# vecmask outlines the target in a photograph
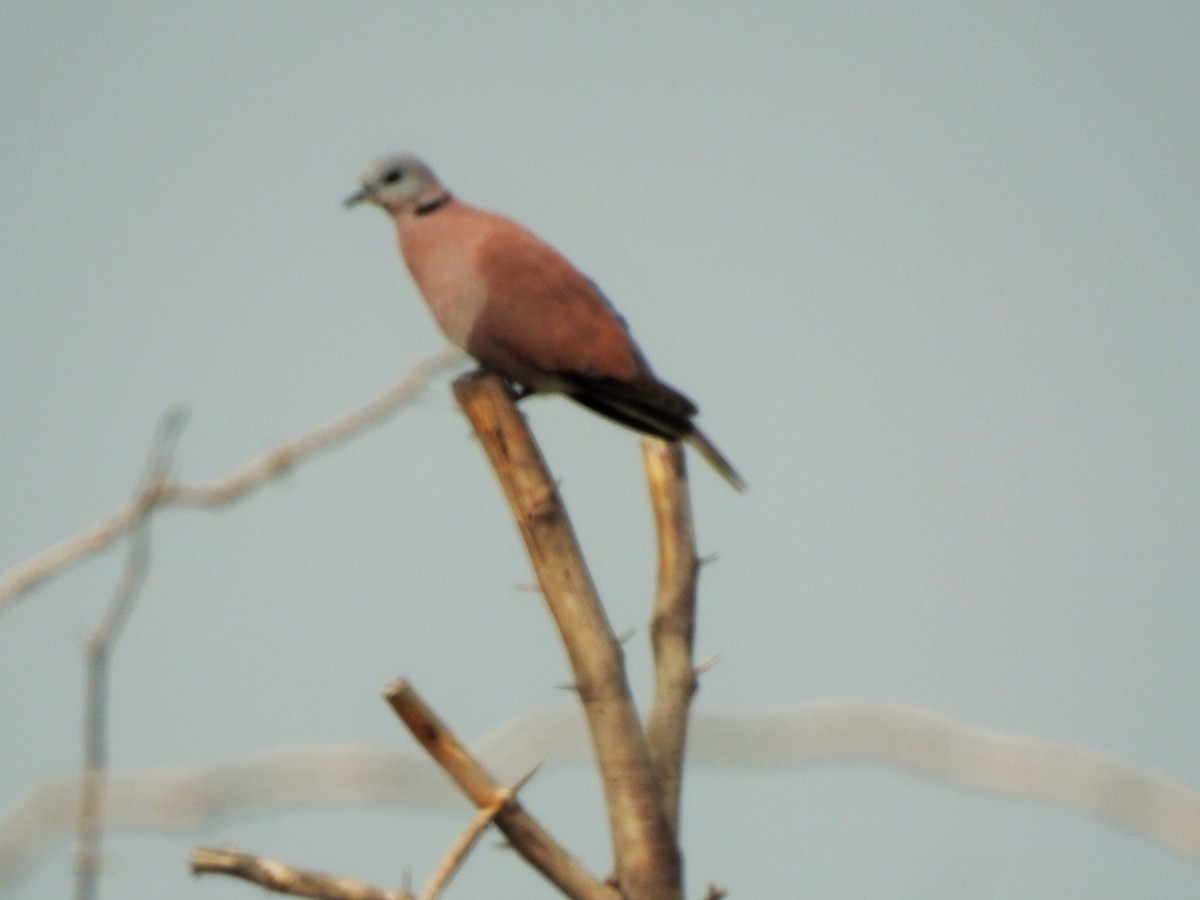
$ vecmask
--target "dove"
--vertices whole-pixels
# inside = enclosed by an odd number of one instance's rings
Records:
[[[692,420],[699,410],[690,398],[655,375],[620,316],[598,286],[555,249],[519,223],[460,201],[443,185],[424,161],[408,153],[380,157],[361,175],[361,188],[343,201],[347,208],[364,203],[375,205],[393,218],[401,254],[417,287],[446,338],[485,367],[517,385],[520,396],[557,392],[601,415],[637,431],[693,446],[734,489],[745,490],[744,479]]]

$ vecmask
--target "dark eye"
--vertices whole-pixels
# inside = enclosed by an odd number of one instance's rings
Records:
[[[382,174],[381,181],[386,184],[393,184],[399,181],[403,177],[403,173],[401,169],[397,167],[394,167],[389,169]]]

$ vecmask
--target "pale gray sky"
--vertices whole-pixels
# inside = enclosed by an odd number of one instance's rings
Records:
[[[1083,744],[1199,787],[1200,460],[1200,8],[1195,4],[958,4],[336,4],[302,3],[4,4],[0,14],[0,116],[7,126],[0,178],[0,510],[0,568],[31,554],[125,502],[163,409],[182,400],[192,411],[177,465],[185,477],[208,477],[367,398],[441,341],[396,255],[390,224],[375,212],[339,208],[363,167],[383,151],[417,151],[463,199],[517,217],[558,246],[606,289],[661,375],[698,400],[703,426],[751,482],[743,497],[694,464],[694,496],[702,551],[720,556],[703,574],[698,653],[722,655],[697,700],[704,709],[759,709],[843,696],[916,704],[982,725]],[[121,769],[200,764],[289,743],[364,741],[409,746],[378,694],[390,679],[407,675],[466,737],[478,737],[529,706],[561,701],[566,663],[534,595],[514,589],[530,572],[490,471],[442,383],[403,417],[225,513],[167,513],[156,524],[154,571],[115,662],[112,759]],[[833,765],[794,771],[692,771],[687,785],[684,840],[692,896],[714,879],[740,897],[1180,897],[1200,894],[1200,867],[1129,833],[1050,806],[972,795],[881,768]],[[380,810],[311,812],[233,823],[195,835],[111,838],[106,897],[249,897],[254,889],[185,876],[187,848],[219,842],[388,884],[407,865],[423,878],[461,818]],[[106,602],[121,563],[115,552],[63,576],[0,618],[0,806],[79,763],[80,639]],[[636,438],[558,399],[526,404],[619,631],[639,628],[628,654],[643,697],[653,542]],[[529,788],[528,803],[600,872],[609,855],[591,772],[550,770]],[[484,844],[453,896],[552,896],[518,861]],[[66,895],[71,859],[65,847],[33,871],[18,900]]]

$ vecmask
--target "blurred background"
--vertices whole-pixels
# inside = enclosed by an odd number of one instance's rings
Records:
[[[839,696],[913,705],[988,727],[1082,745],[1199,787],[1200,383],[1200,7],[1195,4],[791,4],[44,3],[0,5],[0,116],[6,124],[0,196],[0,568],[11,565],[103,516],[130,498],[163,410],[180,401],[191,410],[175,472],[207,479],[366,400],[443,343],[397,256],[390,223],[375,211],[339,208],[372,158],[397,149],[421,153],[461,199],[514,216],[557,246],[605,289],[660,375],[700,403],[702,425],[751,483],[742,497],[692,458],[699,549],[718,558],[703,570],[697,655],[721,655],[696,701],[702,711],[776,709]],[[155,520],[151,577],[113,661],[111,764],[121,770],[204,765],[283,745],[366,742],[407,750],[411,743],[379,696],[388,681],[405,675],[467,740],[534,706],[565,703],[566,661],[537,595],[519,588],[533,578],[500,492],[443,379],[402,416],[223,512],[168,511]],[[800,768],[693,768],[686,779],[683,838],[691,896],[715,880],[740,897],[912,898],[1198,896],[1200,866],[1127,831],[1048,804],[976,795],[876,765],[829,764]],[[327,808],[229,821],[191,834],[118,833],[107,838],[104,897],[253,897],[258,888],[186,875],[190,847],[218,843],[391,886],[408,866],[419,885],[470,813]],[[82,642],[111,596],[123,559],[113,551],[76,567],[0,614],[0,810],[40,781],[78,770],[81,752]],[[557,398],[523,404],[563,490],[616,631],[637,630],[627,649],[635,690],[649,697],[648,621],[656,558],[637,437]],[[611,861],[595,774],[581,765],[546,769],[526,790],[527,805],[599,874]],[[450,896],[554,896],[541,879],[486,838]],[[73,856],[64,843],[15,890],[19,900],[67,895]]]

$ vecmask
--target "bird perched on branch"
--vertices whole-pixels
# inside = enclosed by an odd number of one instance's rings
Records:
[[[410,154],[381,157],[361,177],[361,189],[344,200],[347,208],[366,201],[381,208],[394,219],[403,259],[445,336],[484,366],[518,384],[527,393],[559,392],[604,416],[643,433],[691,444],[733,486],[742,491],[746,483],[692,420],[698,409],[688,397],[656,377],[623,322],[599,288],[556,250],[516,222],[458,201],[438,180],[428,165]]]

